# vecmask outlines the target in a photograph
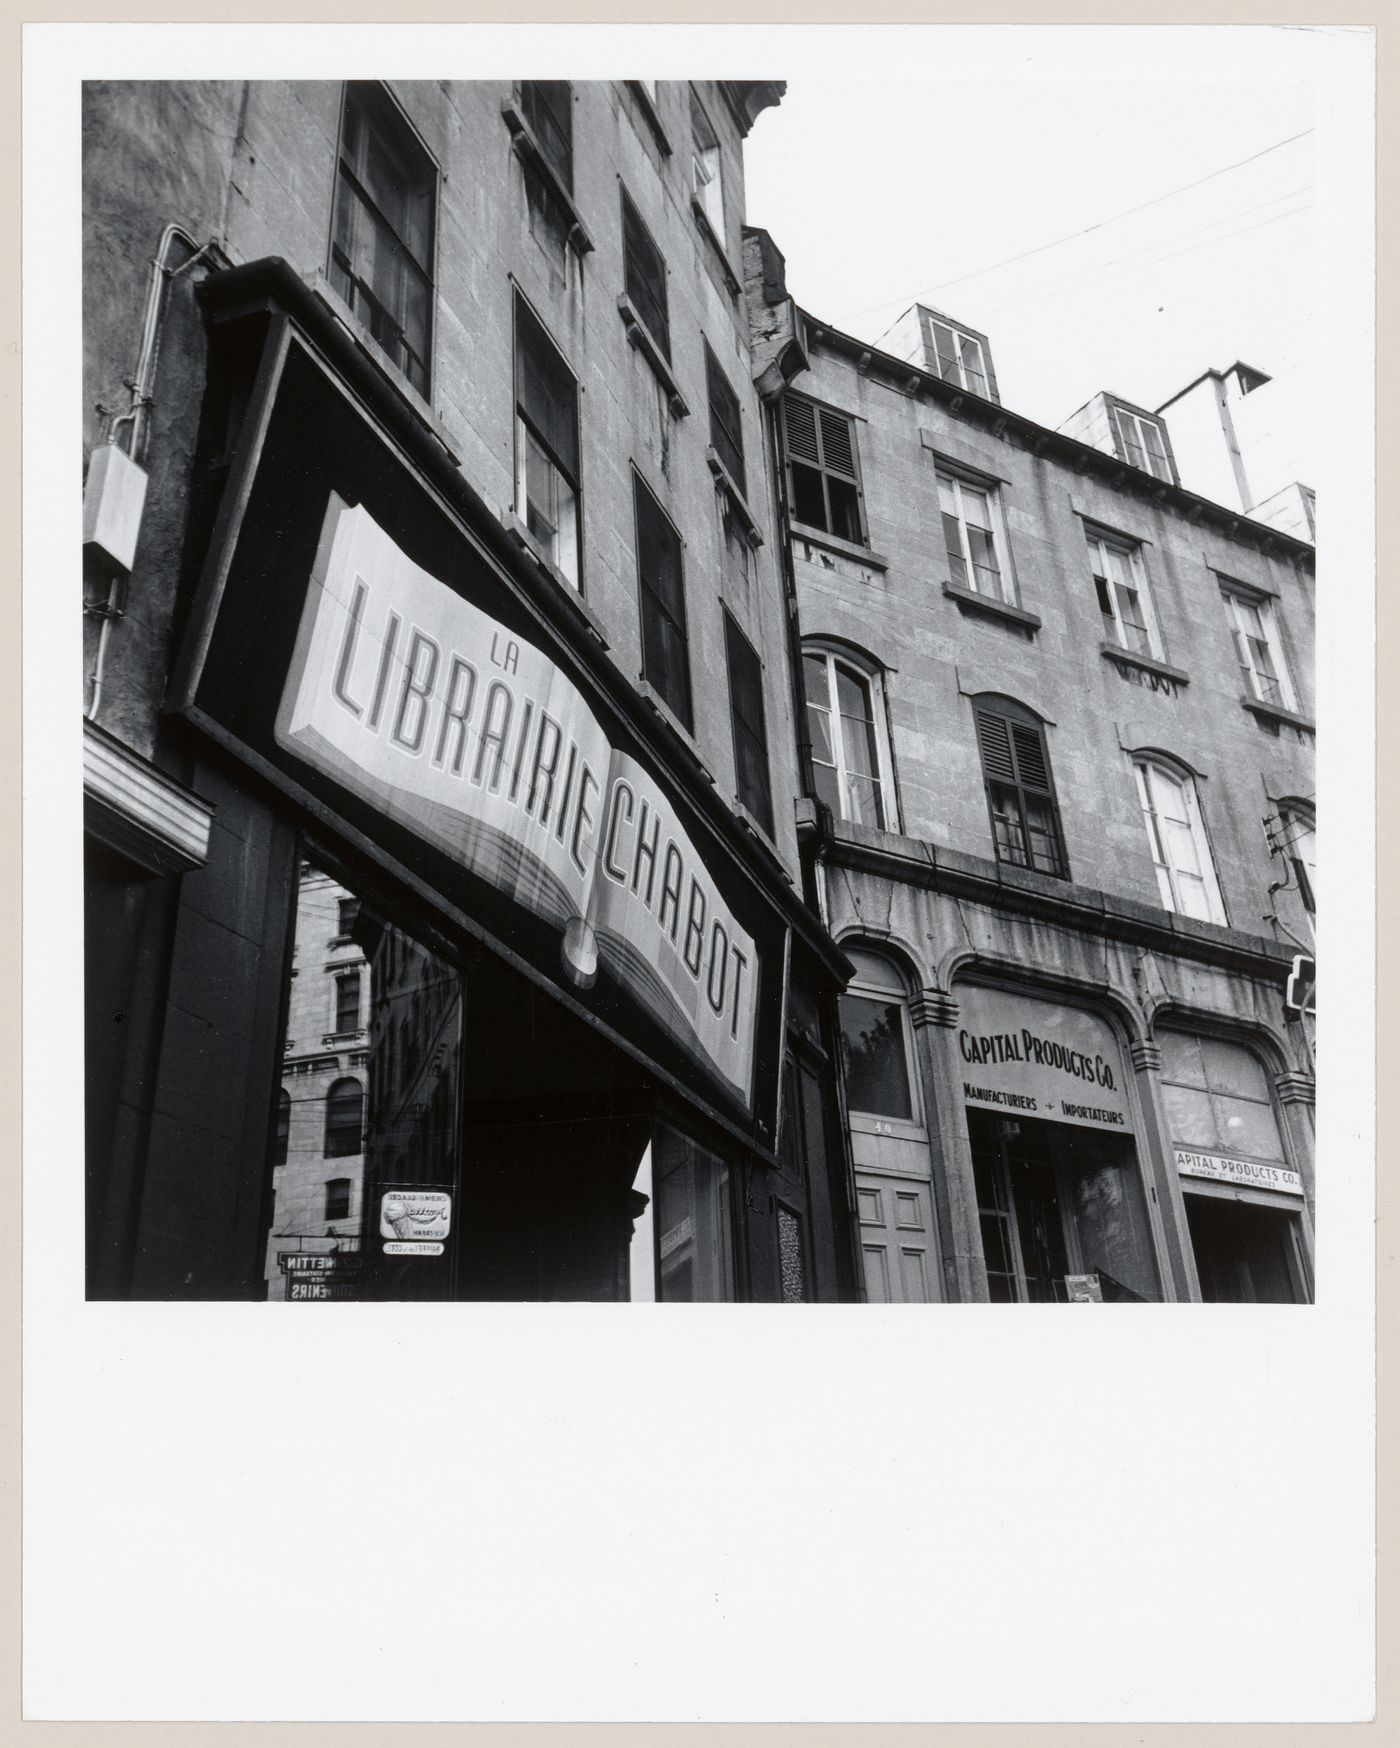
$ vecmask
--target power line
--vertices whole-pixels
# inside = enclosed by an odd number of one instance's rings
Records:
[[[1240,236],[1312,209],[1314,202],[1306,202],[1299,206],[1222,235],[1134,266],[1121,269],[1115,273],[1104,273],[1095,280],[1086,281],[1084,285],[1063,286],[1059,289],[1040,292],[990,310],[988,314],[999,314],[1024,305],[1087,289],[1090,285],[1146,271],[1167,261],[1230,241]]]
[[[984,267],[908,295],[915,299],[941,291],[1074,240],[1206,183],[1263,157],[1314,132],[1312,127],[1279,141],[1248,156],[1216,169],[1199,178],[1080,229]],[[856,313],[852,321],[905,302],[905,297],[886,301]]]
[[[1155,255],[1159,251],[1210,231],[1217,230],[1285,201],[1312,192],[1313,184],[1307,184],[1226,215],[1221,218],[1170,236],[1160,236],[1149,244],[1097,263],[1089,264],[1031,285],[1025,293],[1026,298],[1064,287],[1077,280],[1088,283],[1120,264]],[[983,311],[984,315],[992,314],[1006,306],[994,302]],[[1219,237],[1209,241],[1225,240]]]

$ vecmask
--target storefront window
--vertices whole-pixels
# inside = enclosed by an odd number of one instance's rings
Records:
[[[1203,1300],[1208,1302],[1285,1303],[1304,1301],[1310,1297],[1303,1251],[1303,1187],[1300,1174],[1288,1165],[1265,1068],[1250,1050],[1229,1040],[1165,1030],[1161,1035],[1163,1097]]]
[[[1240,1153],[1265,1161],[1283,1162],[1284,1154],[1265,1072],[1257,1057],[1241,1046],[1222,1039],[1165,1031],[1161,1034],[1163,1095],[1172,1137],[1180,1144],[1213,1152]]]
[[[657,1131],[653,1149],[653,1175],[658,1267],[658,1298],[664,1301],[727,1301],[735,1298],[735,1287],[730,1174],[725,1162],[689,1137],[663,1125]]]
[[[461,982],[456,969],[371,909],[325,868],[303,861],[295,894],[294,969],[287,992],[281,1071],[271,1149],[272,1207],[265,1268],[269,1299],[416,1298],[430,1268],[439,1287],[451,1262],[448,1254],[412,1253],[388,1266],[380,1254],[379,1214],[385,1186],[451,1186],[457,1181],[461,1054]]]

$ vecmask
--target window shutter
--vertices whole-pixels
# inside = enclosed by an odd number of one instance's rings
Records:
[[[712,352],[707,345],[706,353],[707,383],[712,444],[737,485],[741,494],[747,494],[744,460],[741,414],[737,396]]]
[[[521,411],[572,483],[577,485],[579,475],[578,411],[576,382],[556,347],[525,302],[516,298],[516,344],[517,394]]]
[[[756,651],[727,610],[724,615],[734,749],[739,798],[765,829],[772,833],[773,822],[762,683],[762,664]]]
[[[787,397],[784,402],[784,419],[789,456],[818,467],[821,459],[817,440],[816,409],[811,403]]]
[[[521,100],[526,119],[553,169],[572,194],[572,89],[569,81],[525,81],[521,88]]]
[[[849,420],[843,415],[823,409],[820,416],[823,453],[826,469],[853,480],[856,478],[856,467]]]
[[[622,203],[626,290],[652,337],[668,361],[671,355],[665,266],[662,257],[631,201],[624,191]]]
[[[990,712],[979,710],[977,714],[977,729],[984,771],[989,780],[1015,783],[1016,778],[1009,733],[1009,726],[1005,719]]]
[[[1023,787],[1031,788],[1049,794],[1051,785],[1040,731],[1021,724],[1010,724],[1010,733],[1020,780]]]

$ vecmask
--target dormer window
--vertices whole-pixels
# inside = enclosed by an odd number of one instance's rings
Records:
[[[930,320],[930,332],[938,373],[942,378],[984,398],[991,398],[984,348],[980,339],[940,319]]]
[[[1111,408],[1119,456],[1129,464],[1167,483],[1175,483],[1175,472],[1170,455],[1165,428],[1160,421],[1148,415],[1131,411],[1119,404]]]

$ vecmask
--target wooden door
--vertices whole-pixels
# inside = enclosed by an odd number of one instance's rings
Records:
[[[858,1172],[856,1179],[862,1261],[866,1301],[870,1303],[928,1303],[940,1298],[929,1183],[921,1180],[890,1177]]]

